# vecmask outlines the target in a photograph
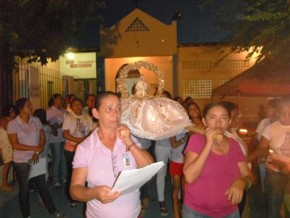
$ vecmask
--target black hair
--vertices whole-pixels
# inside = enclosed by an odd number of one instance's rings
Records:
[[[193,98],[191,96],[187,96],[184,101],[186,102],[191,101],[193,101]]]
[[[280,98],[279,98],[276,103],[276,107],[279,111],[282,107],[290,105],[290,96],[285,96]]]
[[[223,104],[225,108],[227,108],[228,111],[230,111],[230,115],[231,115],[233,110],[238,109],[238,105],[235,104],[235,103],[228,101],[222,101],[221,104]]]
[[[29,99],[27,98],[21,98],[17,100],[15,104],[15,112],[16,114],[20,114],[20,109],[21,111],[24,107],[27,101],[28,103]]]
[[[4,106],[2,112],[1,113],[1,117],[9,117],[11,112],[15,112],[15,107],[11,104],[7,104],[9,105]]]
[[[165,90],[162,92],[162,95],[165,95],[165,97],[172,99],[172,96],[170,92]]]
[[[78,98],[74,98],[70,103],[71,108],[72,106],[75,101],[79,101],[82,105],[84,105],[82,100]]]
[[[115,92],[109,91],[105,91],[107,92],[102,92],[97,94],[96,101],[96,109],[98,110],[101,105],[103,99],[109,96],[116,96],[119,100],[120,98]]]
[[[62,97],[62,95],[58,93],[56,93],[52,95],[48,102],[48,106],[50,107],[53,106],[55,99],[59,97]]]
[[[184,100],[183,99],[181,96],[175,96],[173,99],[173,100],[178,101],[180,99]]]
[[[204,107],[203,112],[203,117],[206,117],[207,114],[210,109],[217,106],[221,106],[221,107],[225,108],[225,109],[227,112],[229,117],[231,117],[231,113],[229,109],[221,102],[212,102],[208,104]]]
[[[76,95],[71,93],[71,94],[68,95],[69,102],[70,100],[71,102],[71,100],[73,97],[76,98]]]
[[[47,125],[48,123],[46,117],[46,110],[41,108],[39,109],[37,109],[35,110],[33,115],[39,118],[42,124]]]
[[[90,97],[96,97],[96,95],[94,94],[88,94],[85,99],[86,102],[89,98]]]

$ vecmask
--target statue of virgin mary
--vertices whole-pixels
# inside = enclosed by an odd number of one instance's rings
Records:
[[[164,83],[163,76],[159,68],[152,64],[144,61],[140,61],[125,66],[120,72],[120,76],[118,82],[118,91],[120,91],[122,96],[121,100],[122,106],[122,113],[121,122],[127,125],[135,136],[153,140],[158,140],[168,138],[176,135],[183,131],[188,126],[192,125],[184,108],[177,102],[171,99],[162,96],[163,87]],[[128,71],[139,69],[142,67],[154,71],[158,76],[159,81],[158,94],[155,96],[149,96],[147,92],[147,84],[143,75],[141,75],[135,87],[134,94],[130,95],[126,88],[125,81]]]

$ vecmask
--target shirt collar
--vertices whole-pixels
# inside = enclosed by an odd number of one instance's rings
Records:
[[[17,123],[21,124],[25,123],[23,124],[26,124],[20,117],[19,115],[15,118]],[[28,123],[29,125],[32,121],[32,116],[30,116],[29,119]]]
[[[97,132],[99,128],[99,127],[95,129],[96,130],[91,133],[92,135],[93,133],[93,137],[92,140],[97,142],[95,144],[96,146],[97,147],[103,147],[107,149],[100,140],[98,135]],[[117,137],[114,148],[114,152],[120,149],[120,147],[124,146],[123,145],[123,143],[120,138]],[[93,140],[94,139],[96,140]]]
[[[61,107],[60,109],[55,107],[53,104],[51,107],[52,110],[61,111],[66,111]]]

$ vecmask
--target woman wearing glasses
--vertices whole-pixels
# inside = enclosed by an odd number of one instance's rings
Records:
[[[140,202],[139,191],[135,191],[123,195],[119,192],[110,191],[120,171],[127,169],[134,169],[144,167],[153,162],[153,158],[146,151],[141,149],[141,145],[136,139],[132,137],[128,128],[120,123],[121,115],[121,104],[120,99],[114,92],[106,92],[97,95],[96,108],[93,112],[95,118],[99,119],[99,127],[87,138],[78,146],[73,163],[73,169],[70,192],[72,197],[76,200],[87,202],[86,218],[101,217],[112,218],[118,215],[125,218],[130,217],[134,218],[138,217],[141,209]],[[87,181],[87,187],[84,185]]]

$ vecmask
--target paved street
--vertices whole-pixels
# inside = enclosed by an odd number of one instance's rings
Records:
[[[16,182],[13,192],[9,193],[4,192],[0,190],[0,218],[20,218],[21,216],[20,208],[19,207],[17,194],[18,192],[18,186]],[[69,208],[69,202],[65,196],[64,189],[57,190],[53,188],[52,184],[49,183],[49,189],[52,196],[58,209],[65,213],[67,218],[82,218],[83,205],[82,203],[78,203],[76,208]],[[31,218],[47,218],[51,217],[47,211],[45,206],[42,205],[39,199],[37,192],[33,192],[30,194],[31,210]],[[156,199],[157,193],[156,195],[156,190],[152,190],[151,198],[156,198],[151,201],[147,210],[143,217],[144,218],[156,218],[163,217],[159,213],[158,203]],[[170,198],[171,188],[170,181],[167,176],[166,189],[166,197],[167,201],[166,202],[169,207],[169,212],[170,214],[166,217],[172,218],[172,211]],[[121,217],[117,215],[115,217]]]

